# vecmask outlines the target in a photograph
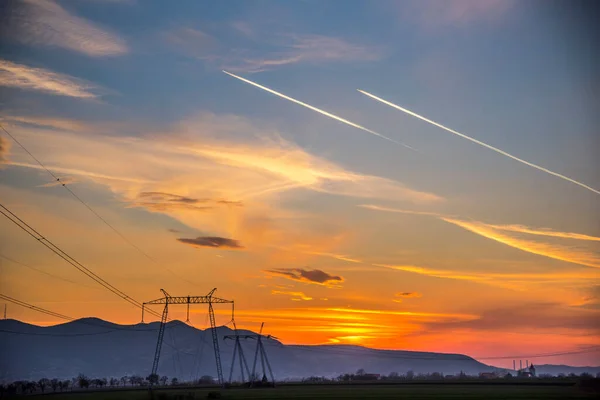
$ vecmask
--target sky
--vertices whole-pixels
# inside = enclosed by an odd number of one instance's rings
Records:
[[[96,274],[140,302],[161,298],[161,287],[173,295],[203,295],[216,287],[218,297],[235,300],[237,327],[255,330],[265,321],[265,332],[293,344],[355,344],[378,348],[464,353],[479,358],[556,353],[575,353],[531,359],[538,363],[600,365],[600,353],[585,350],[600,345],[600,204],[598,47],[586,27],[591,14],[578,2],[489,0],[417,1],[258,1],[180,1],[175,8],[153,0],[27,0],[3,2],[0,42],[0,122],[7,131],[86,204],[79,201],[4,132],[0,132],[0,202]],[[140,311],[94,283],[4,218],[0,222],[0,293],[75,318],[91,316],[129,325],[140,321]],[[570,180],[529,166],[367,96],[357,88]],[[49,326],[62,321],[9,303],[7,317]],[[208,326],[205,306],[191,309],[191,323],[200,329]],[[218,306],[217,323],[229,322],[230,309]],[[171,307],[171,317],[185,319],[185,308]],[[508,368],[513,360],[488,361]]]

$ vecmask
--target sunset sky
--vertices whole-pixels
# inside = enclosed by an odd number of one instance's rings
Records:
[[[3,2],[0,8],[0,118],[3,127],[120,234],[110,228],[61,186],[6,134],[0,131],[0,202],[99,276],[141,302],[161,297],[160,287],[175,295],[204,295],[216,286],[216,296],[235,300],[237,327],[256,330],[264,320],[266,331],[286,343],[349,343],[381,348],[454,352],[483,357],[575,352],[569,355],[531,359],[535,363],[600,364],[600,352],[582,352],[600,344],[600,153],[597,49],[585,29],[585,12],[564,2],[494,0],[416,1],[178,1],[176,6],[153,0],[27,0]],[[140,311],[94,283],[3,217],[0,221],[0,293],[73,317],[93,316],[120,323],[139,323]],[[589,189],[521,163],[363,95],[358,88],[543,168],[587,185]],[[60,320],[9,304],[8,317],[38,324],[57,324]],[[206,307],[195,307],[190,322],[199,329],[207,327]],[[309,105],[311,109],[225,74],[223,70]],[[229,321],[229,309],[219,306],[218,323]],[[185,308],[172,308],[171,317],[185,319]],[[513,360],[482,360],[507,367]]]

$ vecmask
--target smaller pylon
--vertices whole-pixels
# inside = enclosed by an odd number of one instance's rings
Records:
[[[250,380],[251,377],[248,365],[241,345],[240,338],[235,321],[232,321],[233,323],[235,335],[228,335],[224,336],[223,340],[230,339],[234,339],[234,348],[229,377],[229,384],[232,384],[233,374],[234,369],[236,361],[236,355],[239,359],[239,364],[241,375],[241,382],[242,384],[246,383],[244,372],[244,369],[247,375]]]
[[[262,377],[260,381],[260,386],[268,384],[268,380],[266,375],[267,367],[271,380],[271,386],[275,386],[275,381],[269,361],[262,340],[264,338],[268,339],[274,337],[270,335],[266,336],[262,335],[264,325],[263,321],[258,335],[247,335],[243,337],[248,338],[257,338],[257,344],[254,359],[252,373],[250,379],[250,386],[254,386],[258,383],[256,380],[256,366],[258,359],[259,354],[260,354],[262,369]]]

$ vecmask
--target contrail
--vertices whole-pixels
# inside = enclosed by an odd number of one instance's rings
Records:
[[[417,151],[417,150],[403,143],[390,138],[383,135],[367,128],[330,113],[295,99],[290,97],[271,89],[231,73],[223,70],[223,72],[235,78],[252,85],[264,90],[275,95],[300,105],[336,120],[356,128],[372,134],[382,138],[399,145],[403,146],[412,150]]]
[[[576,180],[552,171],[540,166],[519,158],[499,149],[478,140],[456,131],[413,112],[362,90],[356,89],[361,93],[376,100],[406,113],[445,130],[494,151],[517,161],[534,168],[573,183],[587,189],[599,195],[600,191]]]

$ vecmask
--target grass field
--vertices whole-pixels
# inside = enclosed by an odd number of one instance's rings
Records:
[[[582,389],[576,386],[547,386],[525,385],[479,385],[457,384],[449,385],[441,384],[401,385],[316,385],[282,386],[274,388],[252,389],[241,389],[237,388],[224,390],[212,389],[185,389],[155,390],[152,395],[146,390],[112,391],[108,390],[93,392],[78,392],[32,396],[37,399],[56,400],[149,400],[194,400],[211,398],[208,394],[212,392],[220,393],[220,399],[283,399],[287,400],[302,399],[459,399],[463,400],[474,399],[586,399],[597,398],[598,392]]]

